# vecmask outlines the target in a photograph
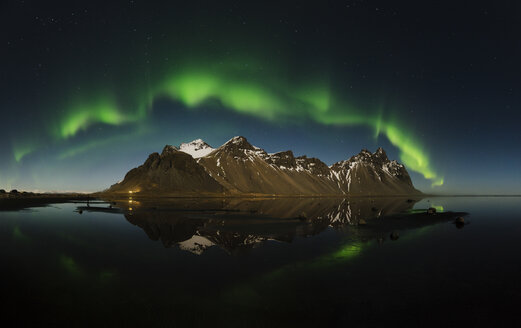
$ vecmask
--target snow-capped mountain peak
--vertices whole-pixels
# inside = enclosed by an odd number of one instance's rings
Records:
[[[179,146],[179,150],[186,153],[190,154],[193,158],[197,158],[204,157],[216,149],[213,148],[201,139],[197,139],[187,143],[183,143]]]
[[[124,191],[147,188],[151,191],[193,192],[263,195],[407,195],[420,193],[414,187],[405,167],[397,162],[389,160],[384,150],[380,147],[373,153],[366,149],[349,159],[335,163],[329,167],[317,158],[302,156],[296,157],[291,150],[269,154],[261,148],[251,145],[246,138],[238,136],[231,139],[215,150],[201,139],[181,144],[179,148],[166,145],[161,155],[153,152],[142,166],[130,171],[122,182],[111,187],[111,191]]]

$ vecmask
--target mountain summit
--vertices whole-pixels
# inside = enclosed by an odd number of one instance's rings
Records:
[[[213,148],[201,139],[197,139],[187,143],[183,143],[179,146],[179,150],[188,154],[189,154],[194,158],[199,158],[207,155],[213,151],[214,151],[214,148]]]
[[[188,195],[210,194],[233,195],[408,195],[421,193],[412,184],[410,177],[404,166],[396,161],[389,160],[384,150],[380,147],[373,153],[365,149],[358,154],[346,160],[335,163],[329,167],[319,159],[302,156],[295,157],[291,150],[269,154],[264,150],[250,144],[243,136],[236,136],[215,150],[201,139],[182,144],[178,147],[166,145],[161,154],[153,153],[143,165],[128,172],[123,181],[110,187],[107,192],[124,192],[135,191],[145,193]]]

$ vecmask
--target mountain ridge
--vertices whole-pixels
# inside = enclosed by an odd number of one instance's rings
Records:
[[[299,196],[341,195],[387,196],[392,195],[413,195],[422,194],[414,187],[405,167],[394,160],[389,160],[385,151],[380,147],[373,153],[365,149],[346,160],[340,161],[328,166],[318,158],[303,156],[297,156],[290,150],[273,153],[268,153],[263,149],[250,144],[245,137],[236,136],[217,148],[213,148],[202,140],[197,139],[189,143],[183,143],[178,147],[166,145],[161,153],[152,153],[143,165],[129,171],[121,182],[113,184],[105,193],[120,193],[137,192],[144,193],[190,195],[207,194],[229,196],[238,195]]]

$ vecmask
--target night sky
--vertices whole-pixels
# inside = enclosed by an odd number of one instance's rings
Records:
[[[298,155],[316,156],[328,164],[351,157],[363,148],[373,151],[381,145],[390,157],[405,164],[417,189],[430,193],[521,194],[521,5],[519,1],[353,1],[280,2],[272,5],[262,1],[35,1],[4,1],[0,4],[2,57],[0,110],[1,120],[0,156],[0,188],[45,191],[100,191],[121,179],[128,170],[141,164],[151,152],[160,151],[165,144],[177,145],[200,137],[215,148],[237,134],[247,137],[250,142],[271,152],[291,149]]]

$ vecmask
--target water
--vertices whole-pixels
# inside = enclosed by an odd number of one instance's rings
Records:
[[[1,282],[3,303],[1,321],[13,325],[28,323],[49,326],[203,326],[352,326],[465,326],[520,325],[517,310],[521,300],[521,258],[519,254],[521,230],[521,203],[518,197],[457,197],[416,200],[378,199],[327,200],[323,199],[249,200],[190,200],[160,203],[133,199],[120,199],[109,209],[109,203],[91,204],[59,204],[20,211],[0,211],[0,240]],[[434,206],[440,211],[467,211],[465,227],[459,228],[443,214],[434,217],[386,216]]]

